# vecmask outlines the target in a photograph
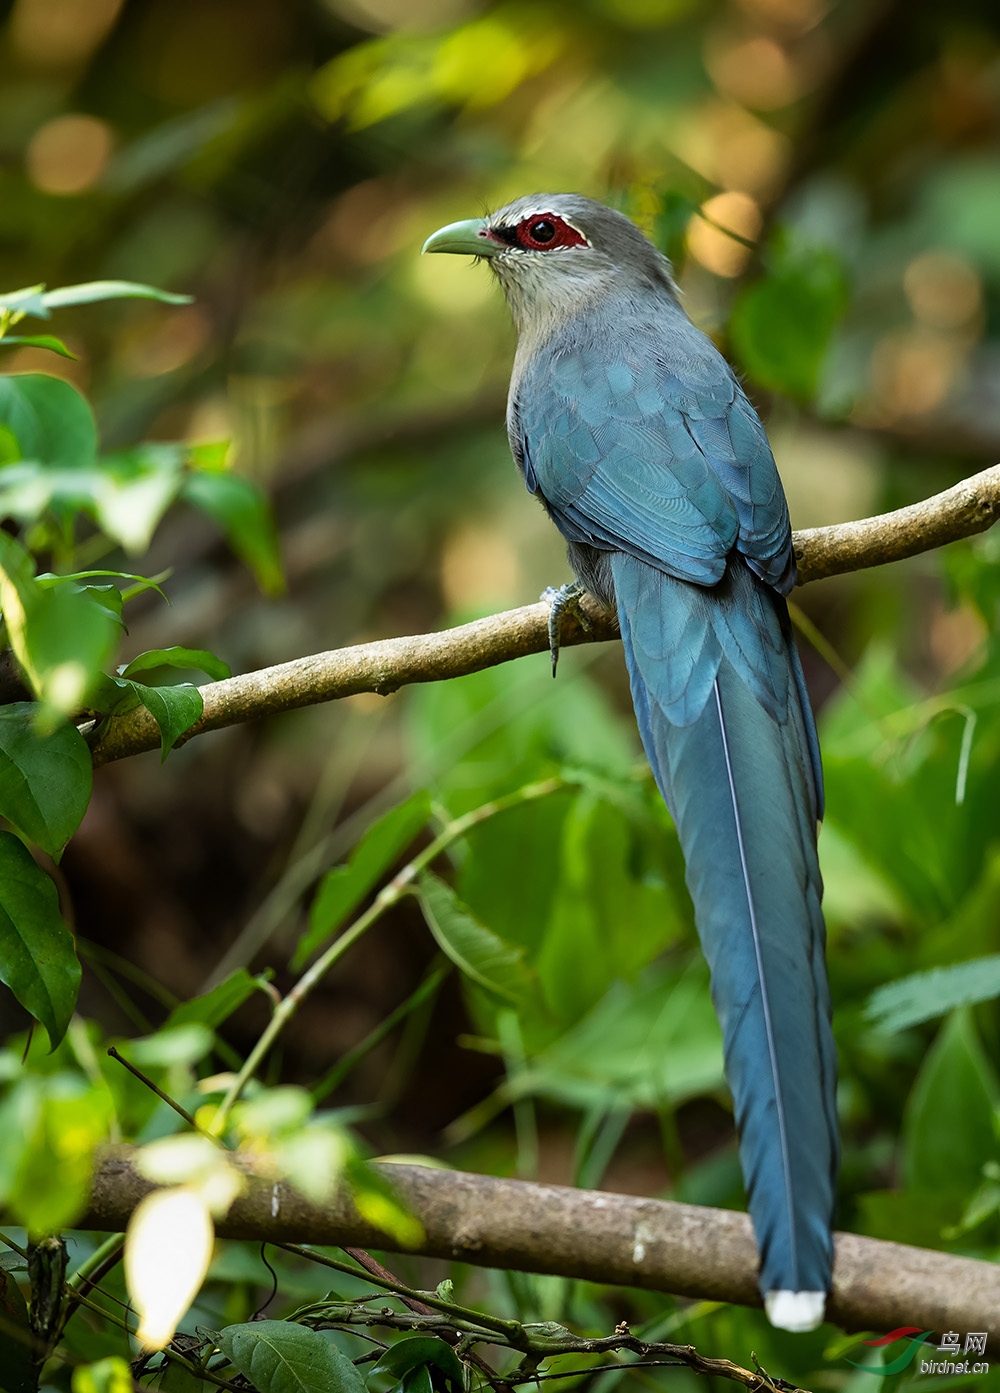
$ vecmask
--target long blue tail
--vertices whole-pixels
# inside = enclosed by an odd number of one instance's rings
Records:
[[[816,832],[822,809],[822,779],[815,730],[784,601],[734,556],[720,585],[708,590],[672,577],[618,552],[611,559],[626,657],[640,731],[655,777],[677,825],[702,944],[711,969],[713,1000],[722,1026],[728,1082],[734,1098],[742,1167],[760,1254],[760,1286],[773,1322],[792,1328],[810,1328],[820,1320],[833,1266],[831,1229],[839,1151],[836,1111],[836,1054],[831,1030]]]

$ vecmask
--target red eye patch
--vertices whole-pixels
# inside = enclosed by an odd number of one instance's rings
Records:
[[[588,246],[586,239],[575,229],[558,216],[551,213],[542,213],[523,220],[516,229],[517,243],[523,247],[534,250],[547,250],[557,247]]]

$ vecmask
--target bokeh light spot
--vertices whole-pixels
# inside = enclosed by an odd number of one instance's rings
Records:
[[[86,61],[111,30],[123,6],[123,0],[17,0],[9,21],[9,35],[12,46],[19,57],[35,66],[48,67],[68,66]]]
[[[903,280],[904,290],[914,316],[923,323],[933,328],[954,329],[967,325],[978,316],[982,302],[982,286],[977,270],[964,258],[949,251],[935,250],[916,257],[906,267]]]
[[[92,116],[80,114],[67,114],[47,122],[34,133],[26,152],[26,169],[31,182],[44,193],[61,196],[70,196],[85,192],[96,184],[106,168],[114,147],[114,134],[108,123]]]
[[[756,239],[762,224],[762,215],[757,202],[747,194],[739,191],[730,191],[711,198],[703,205],[700,213],[693,216],[688,226],[687,243],[691,255],[714,274],[725,277],[735,277],[743,269],[750,257],[750,249],[728,233],[751,240]]]

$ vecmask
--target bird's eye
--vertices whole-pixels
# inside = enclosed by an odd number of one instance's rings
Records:
[[[558,215],[548,213],[527,218],[517,225],[516,232],[517,243],[524,249],[541,251],[556,248],[587,246],[587,241],[579,232]]]

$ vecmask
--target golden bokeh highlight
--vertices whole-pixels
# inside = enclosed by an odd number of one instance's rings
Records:
[[[690,255],[704,267],[718,276],[732,278],[744,270],[752,250],[729,233],[753,241],[761,231],[762,217],[760,207],[750,195],[738,191],[729,191],[710,198],[692,218],[687,228],[687,245]]]
[[[735,190],[765,198],[779,188],[789,163],[791,146],[787,137],[767,124],[742,106],[715,98],[693,109],[671,134],[671,147],[680,158],[705,179],[728,190]]]
[[[883,337],[876,346],[871,360],[871,378],[878,416],[885,422],[930,414],[945,402],[966,360],[966,345],[952,338],[919,328],[892,333]]]
[[[904,291],[915,319],[932,328],[946,330],[961,329],[973,323],[979,316],[982,306],[982,284],[978,271],[964,258],[950,251],[934,250],[915,257],[906,267],[903,280]]]
[[[794,34],[806,33],[820,23],[831,8],[831,0],[735,0],[739,7],[751,18],[763,24]]]
[[[18,57],[34,66],[53,67],[71,66],[86,61],[111,31],[123,7],[123,0],[16,0],[9,23],[8,32],[11,44]]]
[[[58,196],[73,196],[90,190],[100,179],[106,168],[114,148],[114,133],[108,123],[92,116],[81,114],[67,114],[48,121],[35,132],[27,147],[25,162],[29,180],[42,192]]]
[[[758,34],[751,37],[736,37],[718,32],[709,36],[704,57],[706,69],[720,93],[755,110],[778,110],[789,105],[805,93],[810,85],[803,68],[774,37]]]

